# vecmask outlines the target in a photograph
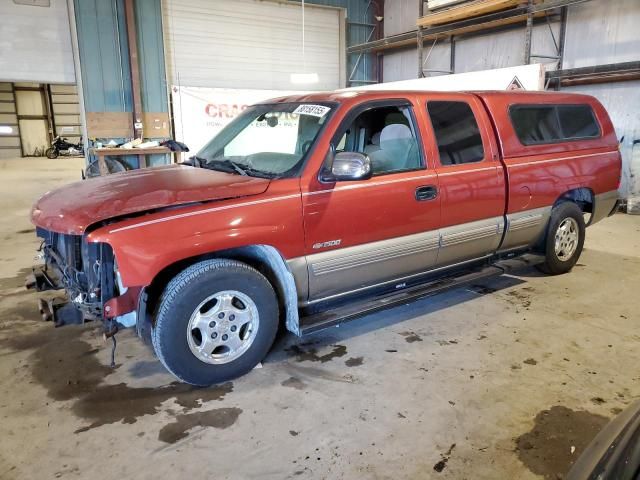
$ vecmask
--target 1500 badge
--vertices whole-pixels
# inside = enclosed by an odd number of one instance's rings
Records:
[[[341,239],[336,239],[338,240],[332,240],[325,242],[321,242],[313,244],[312,248],[315,249],[319,249],[323,248],[334,247],[340,245],[341,241]]]

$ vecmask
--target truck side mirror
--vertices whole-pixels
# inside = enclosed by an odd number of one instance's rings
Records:
[[[356,152],[340,152],[335,155],[331,171],[333,177],[335,181],[344,181],[365,180],[371,178],[372,174],[371,161],[367,155]]]

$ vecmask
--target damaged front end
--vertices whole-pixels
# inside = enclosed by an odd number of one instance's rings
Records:
[[[41,228],[37,228],[37,236],[43,239],[40,252],[44,265],[34,268],[33,275],[27,279],[27,287],[41,291],[65,289],[66,298],[58,298],[40,301],[40,312],[44,320],[52,320],[56,326],[81,323],[98,320],[103,321],[105,337],[111,337],[117,330],[119,320],[126,326],[135,325],[135,311],[140,290],[128,290],[121,285],[112,248],[107,243],[91,243],[86,240],[86,236],[57,233]]]

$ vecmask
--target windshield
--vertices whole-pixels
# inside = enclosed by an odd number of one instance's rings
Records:
[[[196,158],[202,167],[232,171],[242,174],[273,178],[296,174],[306,154],[314,143],[322,126],[327,122],[333,105],[325,104],[297,103],[285,103],[283,104],[262,104],[249,107],[227,126],[196,154]]]

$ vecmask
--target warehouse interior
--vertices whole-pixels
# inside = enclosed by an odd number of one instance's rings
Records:
[[[228,478],[463,479],[468,478],[575,479],[567,474],[602,429],[640,400],[639,352],[640,215],[640,2],[634,0],[205,0],[0,0],[0,209],[0,436],[0,479],[59,478]],[[41,294],[25,288],[25,280],[42,257],[31,208],[41,195],[74,182],[100,182],[104,177],[138,175],[188,160],[249,106],[273,98],[336,90],[353,97],[362,92],[512,90],[586,94],[595,97],[608,112],[619,146],[621,169],[615,213],[587,229],[583,255],[567,275],[548,276],[531,266],[387,309],[302,337],[280,330],[266,358],[246,375],[202,389],[181,383],[166,371],[151,345],[140,340],[135,328],[121,329],[115,342],[96,321],[56,328],[42,311]],[[142,190],[139,197],[117,199],[113,208],[125,210],[130,203],[146,198]],[[73,200],[79,206],[94,200],[93,193]]]

